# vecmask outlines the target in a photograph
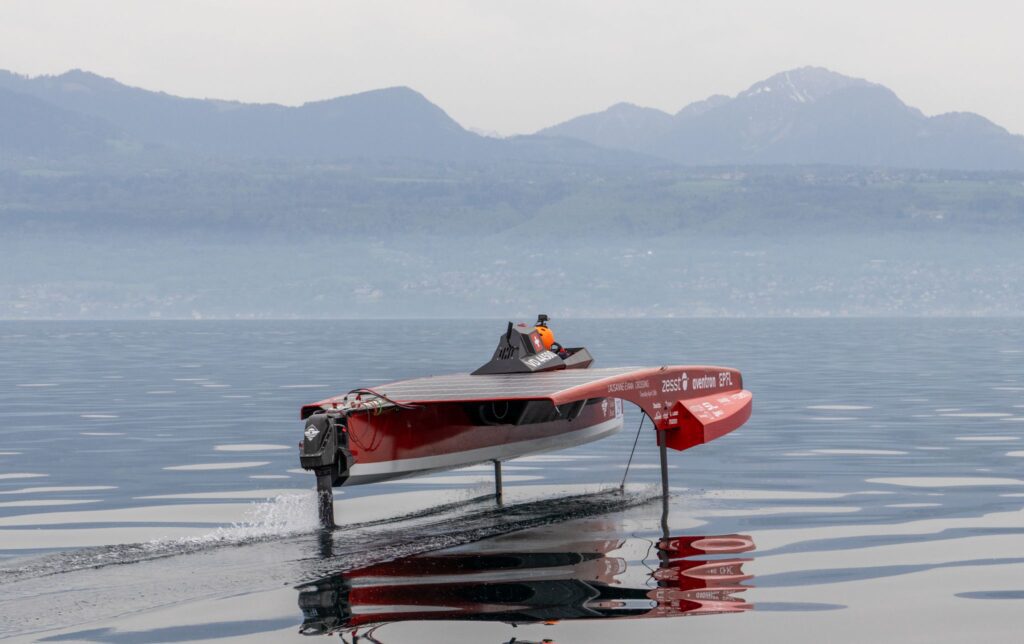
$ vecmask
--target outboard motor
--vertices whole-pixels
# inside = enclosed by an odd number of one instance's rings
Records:
[[[307,419],[300,451],[300,463],[303,469],[313,471],[317,476],[318,511],[322,528],[334,528],[333,499],[333,487],[344,482],[353,463],[353,458],[349,448],[349,441],[343,414],[322,412],[314,414]]]

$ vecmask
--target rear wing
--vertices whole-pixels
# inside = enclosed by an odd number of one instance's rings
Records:
[[[656,430],[665,432],[666,446],[680,451],[714,440],[740,427],[749,419],[752,409],[752,392],[743,389],[741,373],[734,369],[711,366],[664,366],[659,368],[642,369],[604,379],[555,394],[551,399],[557,404],[601,395],[623,399],[638,405],[654,423]]]

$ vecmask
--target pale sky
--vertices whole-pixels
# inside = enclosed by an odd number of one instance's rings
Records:
[[[624,100],[672,112],[716,92],[732,95],[778,71],[812,64],[887,85],[906,102],[930,114],[961,110],[977,112],[1017,133],[1024,133],[1024,3],[1005,0],[771,1],[705,0],[603,2],[595,0],[509,0],[505,1],[389,0],[0,0],[0,68],[31,75],[54,74],[78,67],[136,86],[187,96],[294,104],[388,86],[407,85],[421,92],[465,126],[507,134],[529,132]]]

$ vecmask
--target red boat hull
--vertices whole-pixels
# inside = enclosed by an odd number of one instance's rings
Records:
[[[355,462],[342,486],[358,485],[452,469],[497,460],[502,461],[526,455],[569,448],[605,438],[618,432],[623,426],[622,400],[602,398],[589,401],[575,418],[525,424],[479,424],[465,404],[455,403],[432,404],[412,409],[393,409],[380,414],[356,413],[348,418],[349,447]]]

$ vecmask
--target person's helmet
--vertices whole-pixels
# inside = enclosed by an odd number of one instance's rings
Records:
[[[546,350],[551,350],[551,349],[555,342],[554,333],[546,326],[537,326],[535,329],[541,339]]]

